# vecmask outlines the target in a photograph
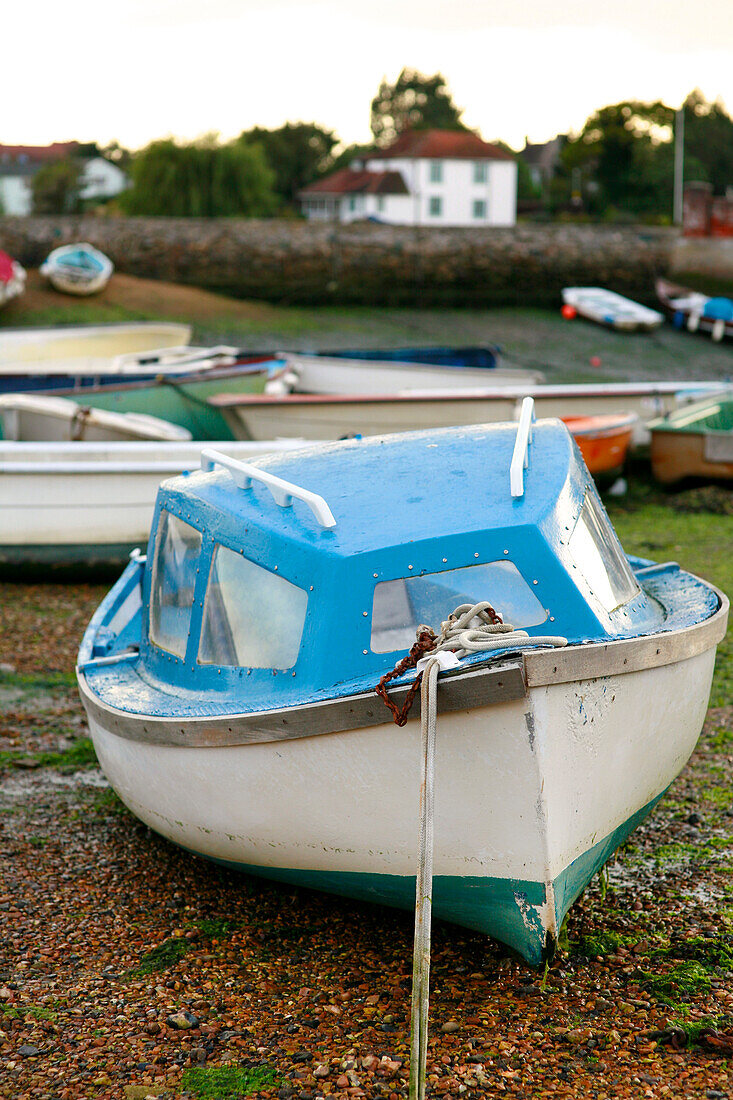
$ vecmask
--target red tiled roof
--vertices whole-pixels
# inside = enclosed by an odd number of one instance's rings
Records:
[[[46,146],[0,145],[0,162],[16,161],[21,157],[27,158],[28,161],[41,161],[58,160],[73,154],[78,149],[79,143],[74,141],[71,142],[56,142]]]
[[[397,171],[372,171],[343,168],[309,185],[300,192],[301,197],[313,194],[384,194],[403,195],[409,193],[402,175]]]
[[[498,146],[484,141],[475,134],[467,131],[427,130],[406,130],[390,146],[368,154],[369,159],[401,157],[440,159],[482,159],[513,160],[512,155]]]

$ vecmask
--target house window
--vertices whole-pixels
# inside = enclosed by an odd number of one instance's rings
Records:
[[[486,202],[483,200],[473,200],[473,217],[476,219],[485,219],[486,215]]]
[[[487,173],[488,166],[483,162],[474,162],[473,167],[473,182],[476,184],[486,184],[488,177],[488,171]]]
[[[443,183],[443,165],[441,161],[430,161],[430,170],[429,177],[431,183]]]
[[[386,202],[385,197],[380,195],[381,196],[377,196],[377,211],[380,213],[384,212],[386,206]]]
[[[439,217],[442,213],[442,198],[434,196],[429,199],[429,215],[432,217]]]
[[[356,198],[352,196],[349,200],[349,210],[351,211],[355,211],[356,209]]]

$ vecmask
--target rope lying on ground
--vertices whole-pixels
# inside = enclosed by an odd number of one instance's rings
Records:
[[[441,625],[440,635],[436,635],[429,626],[422,625],[418,627],[416,640],[409,652],[392,670],[381,678],[375,690],[390,710],[397,725],[404,727],[424,674],[420,671],[409,689],[401,709],[388,697],[386,686],[391,680],[417,665],[418,661],[430,654],[453,651],[459,659],[473,653],[502,649],[541,646],[561,647],[567,645],[567,639],[560,636],[535,636],[502,621],[501,615],[486,600],[478,603],[459,605]]]

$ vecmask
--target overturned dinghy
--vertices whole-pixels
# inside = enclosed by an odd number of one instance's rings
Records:
[[[113,262],[102,252],[90,244],[83,242],[58,247],[51,252],[39,269],[42,276],[46,278],[55,289],[61,292],[81,296],[87,296],[100,292],[108,283],[114,270]]]
[[[132,812],[166,837],[193,852],[241,870],[372,901],[413,907],[420,768],[419,701],[399,728],[374,689],[411,645],[421,622],[438,627],[458,605],[488,601],[512,628],[490,652],[473,652],[439,675],[433,909],[435,915],[493,935],[536,964],[552,952],[564,914],[598,868],[656,803],[693,750],[705,715],[717,643],[725,631],[728,602],[714,587],[671,565],[625,558],[586,468],[565,426],[554,420],[531,425],[525,415],[518,425],[485,425],[345,441],[243,464],[205,450],[200,471],[162,484],[146,560],[134,559],[96,613],[81,644],[77,677],[99,760],[110,782]],[[389,700],[402,706],[413,672],[391,681]]]

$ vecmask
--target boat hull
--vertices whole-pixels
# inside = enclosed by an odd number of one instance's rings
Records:
[[[267,365],[248,364],[241,367],[225,368],[207,372],[197,372],[188,377],[181,375],[174,378],[153,378],[128,382],[117,380],[84,388],[82,395],[76,388],[54,388],[51,392],[58,395],[74,397],[93,407],[113,412],[130,412],[150,414],[187,429],[195,440],[231,440],[235,438],[226,419],[218,409],[208,403],[209,399],[222,391],[242,395],[262,393],[268,378]]]
[[[413,393],[375,397],[353,397],[297,395],[259,395],[252,400],[229,400],[228,393],[213,398],[210,403],[222,412],[233,435],[240,439],[257,439],[293,436],[311,439],[337,438],[352,435],[369,436],[420,429],[511,421],[516,418],[524,396],[533,395],[538,418],[634,413],[639,417],[632,432],[632,446],[637,447],[648,445],[650,436],[644,422],[679,408],[678,392],[684,392],[684,384],[650,383],[647,387],[639,384],[610,384],[598,387],[575,385],[522,388],[518,387],[472,392]]]
[[[436,757],[434,914],[501,939],[536,965],[552,951],[564,915],[595,872],[659,799],[691,754],[704,720],[714,663],[713,646],[672,663],[589,679],[530,686],[524,698],[439,715]],[[92,703],[81,671],[80,684],[97,755],[108,780],[133,813],[165,837],[198,855],[261,875],[381,903],[412,907],[417,844],[420,742],[418,718],[397,729],[391,722],[316,736],[288,732],[287,753],[278,739],[213,748],[146,742],[120,735],[121,711],[111,723]]]
[[[186,345],[190,342],[191,325],[168,322],[129,322],[129,323],[81,326],[58,326],[47,328],[5,329],[0,334],[0,372],[21,363],[34,364],[43,361],[94,359],[108,360],[118,355]]]
[[[671,484],[689,477],[733,480],[733,432],[723,433],[688,432],[653,429],[650,449],[652,472],[655,479],[662,483]]]
[[[310,356],[288,353],[286,367],[298,377],[292,388],[295,392],[317,394],[350,394],[375,395],[414,389],[474,389],[486,384],[487,368],[460,367],[393,361],[365,360],[320,356]],[[538,385],[545,380],[542,372],[516,368],[492,367],[489,372],[491,385],[516,384]]]
[[[200,466],[201,443],[125,443],[102,444],[80,443],[0,443],[0,565],[46,565],[63,566],[117,564],[124,562],[133,548],[147,545],[158,487],[163,479]],[[228,454],[246,462],[277,450],[296,450],[301,444],[291,441],[267,441],[262,444],[233,443],[224,440],[214,445]]]

